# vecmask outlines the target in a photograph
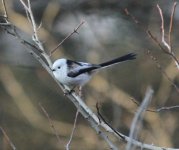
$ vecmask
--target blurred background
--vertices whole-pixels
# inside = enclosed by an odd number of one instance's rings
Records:
[[[80,61],[85,61],[93,63],[99,63],[132,52],[137,54],[137,59],[109,68],[98,73],[84,88],[84,100],[91,109],[96,113],[96,102],[100,103],[102,114],[113,127],[125,135],[129,134],[131,122],[138,107],[131,99],[135,99],[139,103],[143,100],[147,87],[150,86],[154,89],[154,96],[150,105],[150,109],[155,109],[166,106],[179,105],[177,90],[172,85],[171,80],[177,87],[179,83],[178,71],[173,60],[167,55],[163,53],[160,49],[146,34],[144,28],[148,29],[161,41],[161,31],[160,33],[161,20],[156,5],[159,4],[163,11],[164,15],[166,34],[167,38],[171,12],[174,1],[152,0],[45,0],[31,0],[33,11],[37,25],[41,25],[39,32],[39,36],[45,47],[48,53],[54,48],[81,22],[85,19],[85,24],[78,30],[79,34],[75,34],[63,43],[63,44],[52,56],[52,60],[63,57]],[[27,51],[29,50],[22,45],[14,38],[1,30],[0,33],[0,125],[5,131],[18,150],[50,150],[65,149],[65,146],[69,139],[73,126],[76,110],[74,106],[63,94],[54,81],[49,75]],[[164,147],[179,147],[179,109],[173,109],[156,113],[146,112],[138,139],[143,142]],[[71,148],[75,150],[98,150],[110,149],[107,145],[96,133],[89,125],[83,117],[79,116],[74,137],[71,144]],[[31,39],[32,35],[32,28],[27,19],[26,14],[19,0],[6,0],[7,9],[9,20],[18,27],[22,31],[18,31],[24,39],[33,43]],[[177,58],[179,54],[178,50],[179,46],[177,39],[179,38],[179,8],[177,5],[175,13],[172,36],[172,46]],[[39,105],[39,103],[46,109],[60,137],[60,142],[58,142],[47,118]],[[170,79],[170,82],[164,75],[147,53],[147,50],[150,50]],[[0,133],[0,149],[6,150],[12,149],[2,133]],[[136,25],[133,20],[124,13],[125,7],[140,23],[140,25]],[[121,149],[125,149],[125,143],[116,140],[112,138],[112,141],[118,145]],[[1,15],[3,15],[2,3],[1,6]]]

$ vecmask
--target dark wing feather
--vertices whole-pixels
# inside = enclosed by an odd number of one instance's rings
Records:
[[[71,70],[67,75],[69,77],[76,77],[81,74],[85,73],[89,73],[94,70],[98,68],[100,68],[100,66],[96,65],[92,66],[88,66],[84,68]]]

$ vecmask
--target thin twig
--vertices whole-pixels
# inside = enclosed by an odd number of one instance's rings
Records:
[[[163,52],[170,55],[170,53],[164,48],[163,47],[156,37],[154,36],[150,30],[147,30],[146,32],[150,38],[154,41]]]
[[[1,126],[0,129],[2,132],[5,138],[13,150],[16,150],[16,147],[15,146],[10,139],[3,128]]]
[[[45,109],[41,104],[40,102],[39,105],[41,109],[47,118],[49,122],[50,126],[52,130],[56,136],[57,140],[59,143],[60,144],[61,144],[59,134],[58,134],[56,129],[49,115]]]
[[[74,32],[69,33],[56,47],[50,51],[50,57],[57,49],[58,48],[68,39],[75,33],[78,33],[78,29],[86,22],[84,21],[83,21],[72,31]]]
[[[2,0],[2,3],[4,11],[4,15],[0,17],[4,17],[3,18],[5,22],[1,22],[0,25],[9,26],[10,24],[10,22],[8,20],[8,15],[6,5],[5,0]]]
[[[23,0],[20,0],[21,4],[24,6],[25,10],[29,11],[29,9]]]
[[[98,118],[100,123],[103,122],[109,126],[122,140],[125,140],[125,137],[123,135],[119,134],[119,132],[110,125],[104,118],[100,111],[100,108],[99,103],[96,103],[96,106]]]
[[[74,133],[76,128],[77,121],[79,113],[78,109],[75,116],[75,118],[73,128],[71,133],[70,138],[68,142],[65,147],[66,147],[66,150],[70,150],[70,145],[73,138]]]
[[[179,105],[176,105],[172,106],[162,107],[154,110],[153,108],[153,110],[151,109],[147,111],[154,112],[158,112],[168,110],[175,109],[179,108]]]
[[[3,7],[4,11],[4,16],[7,20],[8,18],[8,16],[6,6],[5,0],[2,0]]]
[[[157,8],[159,12],[161,20],[161,28],[162,38],[162,42],[165,47],[166,45],[166,47],[170,53],[171,51],[171,47],[165,40],[165,35],[164,22],[163,14],[162,10],[158,4],[157,3]]]
[[[28,17],[30,21],[32,26],[33,32],[32,40],[36,43],[40,50],[39,52],[41,53],[46,60],[49,66],[51,67],[52,65],[52,63],[48,55],[45,51],[43,46],[39,38],[36,24],[32,10],[30,0],[27,1],[27,4],[25,4],[23,0],[20,0],[21,4],[23,5],[27,15],[27,19]]]
[[[146,92],[145,97],[142,103],[136,113],[132,122],[132,124],[130,130],[129,138],[132,139],[136,139],[138,133],[139,127],[139,126],[141,123],[143,119],[144,114],[148,106],[149,105],[152,98],[153,94],[154,91],[150,88],[148,88]],[[130,150],[132,149],[132,145],[133,145],[132,141],[128,141],[126,148],[126,150]]]
[[[30,16],[30,21],[31,21],[34,33],[33,37],[35,42],[37,43],[41,50],[42,49],[44,52],[44,49],[39,39],[38,34],[36,23],[34,17],[31,6],[30,0],[28,0],[28,9],[29,7],[28,11]]]
[[[124,10],[125,14],[130,17],[132,21],[144,31],[146,32],[149,37],[150,39],[151,37],[152,41],[154,41],[162,51],[170,56],[174,61],[178,69],[179,69],[179,61],[176,57],[173,51],[171,53],[171,46],[169,45],[168,44],[165,40],[164,37],[164,23],[162,11],[159,6],[158,4],[157,7],[161,17],[162,23],[161,27],[162,31],[162,44],[161,44],[158,40],[152,33],[149,29],[147,29],[144,27],[142,25],[128,10],[127,8],[125,9]],[[165,49],[162,45],[163,44],[166,48]],[[173,24],[174,23],[170,24],[173,25]]]
[[[148,37],[152,39],[160,48],[161,50],[168,54],[168,50],[167,52],[162,46],[158,40],[152,33],[150,30],[142,26],[142,24],[136,19],[138,18],[136,18],[129,12],[127,8],[125,9],[124,10],[125,14],[130,17],[133,22],[137,25],[144,31],[145,31],[146,34],[147,32]]]
[[[173,20],[174,16],[177,3],[178,2],[174,2],[171,15],[170,18],[170,23],[168,37],[168,42],[171,47],[172,47],[171,42],[171,34],[173,26]]]
[[[153,112],[157,113],[161,111],[170,110],[179,108],[179,105],[176,105],[172,106],[168,106],[162,107],[155,109],[148,109],[145,111]],[[137,105],[135,106],[140,106],[140,103],[133,98],[129,99],[135,104]]]
[[[147,50],[147,53],[150,57],[156,64],[157,67],[167,79],[172,85],[176,90],[179,94],[179,89],[177,85],[171,80],[173,79],[170,79],[170,78],[164,70],[158,61],[156,57],[153,56],[150,50]]]
[[[124,13],[132,19],[132,22],[133,20],[135,24],[140,24],[140,22],[129,12],[127,8],[125,8],[124,11]]]
[[[162,41],[161,41],[163,44],[167,49],[168,53],[174,61],[178,69],[179,69],[179,62],[177,58],[176,58],[174,53],[171,47],[171,34],[173,23],[173,19],[176,6],[176,3],[174,3],[171,16],[170,20],[169,35],[169,43],[166,42],[165,37],[164,21],[163,14],[162,10],[158,4],[157,5],[158,10],[160,15],[161,21],[161,25],[162,37]]]

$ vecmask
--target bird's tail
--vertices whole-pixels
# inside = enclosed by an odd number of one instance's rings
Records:
[[[109,65],[117,64],[117,63],[125,61],[130,60],[136,59],[136,54],[134,53],[130,53],[125,55],[112,60],[99,64],[99,66],[104,67],[111,66]]]

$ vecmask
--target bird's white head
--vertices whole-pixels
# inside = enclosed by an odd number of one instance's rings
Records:
[[[59,59],[54,62],[52,66],[52,71],[55,72],[60,70],[65,67],[66,67],[66,59],[62,58],[63,59]]]
[[[66,60],[67,59],[62,59],[64,58],[60,59],[59,59],[54,62],[52,66],[52,70],[54,75],[57,79],[61,78],[61,76],[63,76],[66,72],[67,67]]]

